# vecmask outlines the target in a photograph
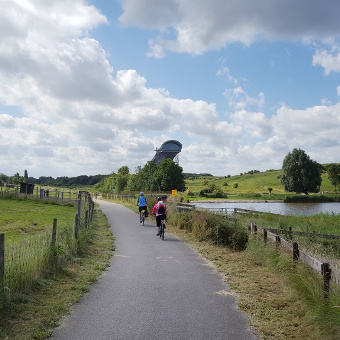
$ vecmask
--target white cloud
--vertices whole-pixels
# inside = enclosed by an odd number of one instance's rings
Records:
[[[337,0],[326,0],[321,3],[317,0],[301,0],[297,3],[293,0],[274,0],[268,1],[262,0],[254,2],[253,0],[213,0],[209,1],[197,0],[163,0],[161,7],[156,0],[123,0],[123,6],[124,12],[120,18],[121,24],[159,30],[162,38],[158,37],[156,41],[150,40],[151,50],[158,56],[164,55],[164,50],[201,54],[206,51],[220,49],[233,42],[240,42],[246,45],[262,39],[298,40],[306,41],[312,39],[327,40],[334,36],[338,36],[340,31],[340,23],[338,19],[340,5]]]
[[[238,85],[238,80],[231,75],[230,73],[230,69],[228,67],[222,66],[218,71],[216,75],[219,77],[225,77],[232,83],[236,85],[237,83]]]
[[[240,85],[238,87],[230,89],[226,89],[224,93],[224,95],[228,100],[230,109],[231,108],[233,108],[237,110],[244,109],[251,107],[255,107],[259,108],[263,107],[265,99],[264,93],[260,92],[257,97],[252,97],[247,94]]]
[[[340,72],[340,53],[339,49],[335,49],[337,50],[333,52],[329,52],[325,50],[318,50],[313,57],[313,65],[315,66],[319,65],[324,68],[326,76],[327,75],[332,71],[335,72]]]
[[[272,125],[269,119],[261,112],[249,112],[245,110],[235,112],[231,117],[231,120],[236,124],[243,127],[247,134],[248,134],[252,137],[262,139],[270,137],[272,135],[273,129]]]
[[[272,120],[275,133],[279,138],[289,141],[290,146],[291,145],[301,146],[310,148],[313,147],[322,149],[327,148],[337,147],[340,145],[340,141],[338,137],[338,131],[340,131],[340,103],[333,106],[319,106],[308,108],[304,110],[296,110],[288,108],[284,106],[279,109],[276,115],[272,117]]]
[[[340,105],[314,107],[303,110],[294,110],[283,106],[269,119],[261,110],[264,105],[264,92],[252,97],[244,91],[227,67],[220,68],[217,75],[228,79],[235,87],[225,91],[232,113],[229,120],[219,117],[214,103],[198,100],[173,98],[165,88],[147,88],[147,79],[133,69],[113,71],[104,50],[98,41],[89,37],[87,32],[97,25],[107,23],[106,18],[95,8],[80,0],[51,2],[32,0],[28,1],[2,1],[4,10],[0,14],[0,145],[2,172],[11,175],[27,167],[30,176],[76,176],[82,174],[108,173],[126,164],[133,173],[135,166],[143,165],[154,156],[154,147],[180,133],[185,141],[180,158],[185,172],[210,172],[214,174],[233,174],[254,169],[265,170],[274,166],[280,167],[285,154],[294,147],[309,148],[313,146],[326,161],[339,154]],[[120,20],[127,24],[134,22],[143,27],[161,29],[160,35],[151,46],[155,55],[162,57],[167,49],[197,53],[221,47],[227,42],[238,40],[246,44],[258,38],[258,34],[294,36],[288,29],[281,34],[278,28],[284,21],[261,22],[260,17],[274,13],[274,5],[270,5],[267,12],[251,16],[248,2],[230,1],[164,1],[160,7],[156,0],[130,1],[123,1],[125,11]],[[294,23],[297,35],[303,36],[310,25]],[[11,105],[21,110],[20,115],[10,115]],[[169,39],[174,28],[177,33],[177,41]],[[241,16],[238,27],[234,17],[238,12]],[[328,36],[327,32],[321,30],[320,36]],[[319,31],[313,27],[310,34]],[[275,3],[285,9],[287,5]],[[327,66],[331,70],[335,70],[335,66]]]

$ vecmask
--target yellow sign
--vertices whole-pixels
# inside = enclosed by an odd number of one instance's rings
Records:
[[[172,190],[172,196],[177,196],[177,190]]]

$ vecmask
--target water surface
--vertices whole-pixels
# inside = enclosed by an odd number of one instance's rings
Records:
[[[314,215],[320,213],[336,214],[340,214],[340,203],[290,203],[256,202],[233,202],[227,203],[223,202],[209,203],[201,202],[203,203],[192,203],[198,208],[213,209],[232,209],[236,208],[243,209],[253,210],[261,212],[266,212],[284,215],[298,216],[307,215]]]

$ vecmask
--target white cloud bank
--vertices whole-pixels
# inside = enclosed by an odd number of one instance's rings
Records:
[[[230,43],[239,42],[248,45],[256,41],[265,39],[272,40],[288,40],[292,41],[317,39],[327,41],[340,33],[340,22],[337,17],[340,10],[340,4],[338,0],[326,0],[322,1],[316,0],[273,0],[269,1],[265,0],[209,0],[162,0],[161,4],[156,0],[124,0],[122,4],[124,12],[120,18],[122,24],[160,31],[159,35],[150,40],[150,56],[163,57],[167,51],[184,52],[195,54],[201,54],[209,50],[218,50]]]
[[[96,26],[107,23],[107,19],[94,7],[81,0],[50,2],[36,0],[26,1],[2,1],[0,16],[0,114],[0,138],[1,172],[10,175],[27,169],[30,176],[75,176],[83,174],[109,173],[126,164],[132,170],[152,158],[154,147],[180,132],[187,142],[183,147],[180,160],[185,172],[208,172],[218,175],[234,174],[254,169],[281,168],[283,156],[294,147],[301,147],[319,162],[332,161],[340,152],[338,133],[340,129],[340,104],[296,110],[283,106],[269,119],[260,111],[264,100],[263,92],[253,99],[240,88],[226,93],[231,107],[236,110],[228,119],[221,120],[213,103],[174,98],[164,89],[147,88],[145,79],[135,70],[113,70],[100,43],[89,37],[88,32]],[[274,1],[272,5],[254,13],[252,1],[191,1],[164,1],[160,7],[157,1],[125,0],[123,4],[124,12],[120,20],[124,23],[159,29],[173,27],[176,32],[176,40],[160,39],[160,51],[167,49],[179,52],[202,53],[209,49],[217,49],[236,39],[247,44],[262,36],[287,38],[308,37],[329,38],[340,26],[334,12],[327,19],[329,30],[323,29],[322,22],[328,7],[324,4],[317,14],[320,24],[302,19],[302,8],[288,18],[292,24],[284,26],[292,1]],[[258,107],[256,112],[249,111],[249,105]],[[307,10],[313,11],[315,6],[307,5]],[[323,62],[316,57],[315,64]],[[241,15],[237,23],[235,14]],[[334,6],[339,4],[331,1]]]

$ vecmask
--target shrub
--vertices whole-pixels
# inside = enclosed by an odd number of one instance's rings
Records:
[[[171,223],[173,225],[177,227],[182,230],[187,230],[191,231],[192,229],[193,212],[176,212],[178,213],[173,213],[169,215],[169,220]],[[167,219],[168,221],[168,216]]]
[[[172,224],[180,229],[191,231],[199,241],[211,241],[216,244],[228,246],[236,250],[245,250],[248,240],[248,235],[247,230],[238,223],[237,220],[231,219],[225,215],[217,214],[207,211],[194,211],[192,212],[178,212],[170,215]]]

